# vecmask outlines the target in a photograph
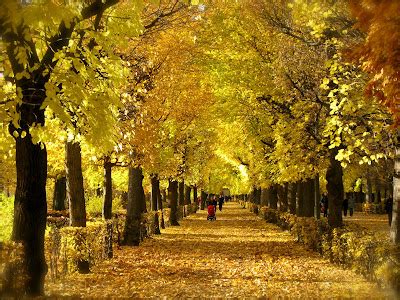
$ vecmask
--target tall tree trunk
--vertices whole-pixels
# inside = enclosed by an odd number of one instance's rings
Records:
[[[328,222],[330,226],[334,228],[342,226],[342,205],[344,193],[343,180],[343,172],[342,167],[340,162],[334,159],[338,152],[338,148],[334,148],[330,150],[329,164],[326,175],[327,185],[329,211],[328,218]]]
[[[366,202],[368,203],[372,203],[373,201],[372,184],[370,176],[368,174],[367,179],[367,185]]]
[[[185,185],[185,192],[184,190],[185,196],[185,205],[189,205],[191,202],[191,187],[187,185]]]
[[[67,188],[67,197],[69,202],[70,212],[70,226],[79,227],[86,227],[86,211],[84,194],[83,179],[81,161],[81,148],[79,142],[66,142],[66,166]]]
[[[163,199],[165,199],[165,190],[161,191],[160,187],[159,189],[159,193],[157,199],[157,205],[158,209],[161,213],[160,227],[163,229],[165,229],[165,225],[163,209]]]
[[[304,204],[303,209],[304,217],[313,217],[314,215],[315,195],[315,184],[314,179],[309,178],[304,184],[304,194],[303,198]]]
[[[145,196],[142,183],[144,178],[143,173],[141,167],[129,167],[129,180],[128,195],[127,212],[124,233],[124,244],[131,246],[138,246],[141,241],[141,218],[146,209]]]
[[[375,184],[375,190],[376,192],[375,203],[380,204],[382,200],[381,197],[381,184],[379,179],[377,178],[376,177]]]
[[[197,205],[198,201],[197,200],[198,196],[197,187],[195,184],[193,187],[193,195],[194,203],[196,203]]]
[[[260,205],[261,203],[261,188],[257,188],[256,190],[255,188],[255,203],[256,205]]]
[[[104,220],[112,220],[112,202],[113,198],[112,191],[112,165],[111,160],[109,156],[105,156],[103,166],[104,171],[103,184],[103,202],[102,215]],[[105,250],[108,258],[113,258],[113,226],[112,222],[107,222],[106,227],[107,229],[107,233],[105,237],[105,242],[106,248]]]
[[[70,220],[70,226],[77,227],[86,227],[86,211],[84,194],[83,179],[81,161],[81,148],[79,142],[66,142],[66,166],[67,188],[67,197],[69,202]],[[79,272],[84,274],[90,272],[88,260],[78,260],[78,268]]]
[[[105,220],[108,220],[112,218],[112,168],[112,164],[109,156],[105,156],[103,165],[104,173],[104,185],[103,190],[104,188],[103,197],[104,195],[103,204],[102,215]]]
[[[304,182],[299,182],[297,183],[296,202],[296,216],[302,217],[303,215],[304,217]]]
[[[281,185],[278,186],[278,209],[283,212],[286,212],[288,208],[288,183],[285,183],[283,186]]]
[[[320,211],[321,213],[320,205],[320,201],[321,199],[320,190],[319,175],[318,173],[314,179],[314,216],[316,219],[320,219]]]
[[[61,176],[57,176],[55,183],[53,197],[53,209],[57,211],[61,211],[66,209],[65,205],[66,197],[66,177],[67,176],[63,175]]]
[[[167,203],[167,207],[169,207],[169,201],[167,197],[167,194],[166,189],[162,189],[161,194],[162,195],[161,202],[161,204],[163,200],[164,201]],[[161,206],[162,208],[162,203]]]
[[[170,205],[171,212],[170,210],[170,225],[173,226],[179,226],[177,213],[178,211],[178,182],[174,180],[169,180],[168,192],[168,196]]]
[[[207,199],[207,194],[203,189],[201,192],[201,210],[204,210],[205,208],[206,203]]]
[[[273,209],[277,209],[278,196],[277,195],[277,185],[274,184],[269,187],[268,198],[269,208]]]
[[[390,232],[390,236],[391,242],[397,245],[400,245],[400,211],[400,148],[398,144],[395,150],[394,172],[393,183],[393,203],[392,220]],[[398,132],[398,139],[400,134],[400,129]]]
[[[263,206],[267,206],[268,204],[268,189],[264,188],[262,188],[261,193],[260,205],[263,207]]]
[[[297,187],[297,183],[289,183],[288,190],[288,212],[292,214],[296,214],[296,203]]]
[[[20,107],[21,117],[20,121],[21,127],[27,134],[24,138],[19,137],[15,138],[16,142],[16,161],[17,181],[14,204],[14,214],[12,240],[23,243],[24,266],[26,270],[26,278],[24,284],[25,293],[31,296],[43,295],[44,291],[44,281],[47,270],[44,252],[44,240],[46,224],[47,207],[46,196],[47,162],[47,151],[43,144],[33,144],[31,136],[29,132],[29,126],[33,124],[25,119],[31,118],[25,114],[37,114],[34,118],[44,125],[44,111],[42,110],[31,112],[34,107],[30,108],[22,104]],[[21,129],[16,129],[10,124],[10,134],[17,130],[21,135]]]
[[[159,180],[157,174],[153,174],[151,177],[151,184],[152,188],[151,193],[151,210],[155,212],[154,223],[155,226],[154,231],[155,234],[161,234],[160,230],[158,210],[159,209],[158,204],[160,196],[160,189]]]
[[[152,174],[151,177],[151,196],[150,207],[152,211],[157,211],[158,209],[158,201],[160,192],[159,181],[157,174]]]
[[[184,206],[185,204],[184,187],[185,187],[184,180],[183,180],[178,183],[178,202],[179,206]]]

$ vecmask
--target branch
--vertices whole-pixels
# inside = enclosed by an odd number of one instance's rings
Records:
[[[179,1],[176,1],[173,5],[171,9],[167,12],[162,12],[154,19],[148,24],[143,27],[147,30],[148,30],[157,25],[163,18],[171,16],[180,11],[184,8],[188,7],[187,6],[183,4],[177,7],[177,5]]]
[[[40,68],[37,70],[36,74],[40,76],[46,69],[52,69],[57,65],[58,60],[54,60],[54,55],[64,47],[68,46],[69,40],[77,24],[84,20],[100,14],[101,15],[104,10],[117,4],[120,0],[105,0],[104,3],[100,0],[97,0],[82,10],[80,20],[78,17],[74,18],[71,22],[68,27],[63,20],[60,24],[57,34],[50,38],[50,42],[48,46],[47,50],[42,59]]]

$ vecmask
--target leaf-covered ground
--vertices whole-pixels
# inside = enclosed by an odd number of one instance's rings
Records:
[[[279,297],[302,298],[306,297],[319,298],[343,297],[348,298],[394,298],[390,291],[379,289],[377,285],[368,282],[354,272],[332,265],[317,254],[294,242],[291,236],[272,224],[268,224],[235,203],[227,203],[221,212],[217,211],[217,221],[213,222],[206,221],[206,211],[201,211],[183,220],[180,227],[170,227],[162,231],[162,235],[147,239],[138,247],[115,250],[115,257],[94,268],[92,273],[88,275],[75,274],[57,282],[47,282],[46,287],[48,295],[79,296],[96,298],[105,297],[165,297],[169,298],[218,297]]]
[[[388,222],[388,218],[387,214],[368,214],[361,212],[355,212],[351,218],[350,216],[344,217],[344,223],[354,223],[359,225],[376,234],[380,238],[385,239],[387,242],[389,239],[390,231],[390,227]]]

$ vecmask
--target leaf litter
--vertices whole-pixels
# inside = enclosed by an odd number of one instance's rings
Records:
[[[272,224],[267,223],[235,203],[226,203],[222,211],[217,213],[217,221],[206,221],[206,211],[200,211],[180,222],[180,226],[163,229],[161,235],[148,238],[138,247],[123,247],[114,250],[114,257],[93,268],[90,274],[71,274],[55,282],[46,281],[46,291],[48,296],[65,296],[99,298],[265,298],[357,298],[394,299],[392,291],[379,288],[376,284],[366,281],[362,276],[334,265],[322,258],[316,253],[295,242],[291,235]]]

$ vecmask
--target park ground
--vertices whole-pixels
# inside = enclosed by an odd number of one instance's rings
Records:
[[[161,235],[148,238],[139,247],[122,247],[114,251],[114,258],[94,267],[92,273],[85,275],[73,274],[53,282],[48,279],[46,286],[47,296],[65,296],[99,298],[109,297],[136,298],[142,297],[193,298],[261,297],[274,298],[280,297],[301,298],[328,298],[395,299],[393,292],[379,287],[374,283],[366,281],[362,276],[334,265],[316,253],[295,242],[291,235],[272,224],[268,224],[236,203],[226,203],[222,211],[217,211],[217,221],[206,221],[206,211],[201,211],[181,221],[179,227],[169,227],[163,230]],[[362,218],[362,214],[357,214],[349,219],[357,223],[357,218]],[[384,216],[378,217],[383,220]]]

